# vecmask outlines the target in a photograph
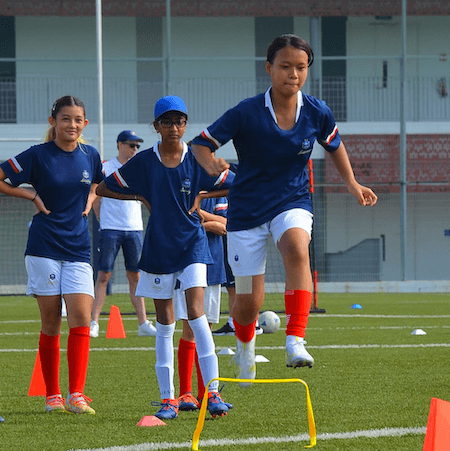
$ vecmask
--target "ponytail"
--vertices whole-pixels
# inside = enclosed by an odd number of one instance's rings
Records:
[[[48,142],[53,141],[56,137],[55,127],[50,125],[46,133],[44,140],[44,142]]]

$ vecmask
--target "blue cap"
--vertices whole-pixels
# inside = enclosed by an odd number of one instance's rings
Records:
[[[187,108],[184,102],[180,97],[171,95],[167,96],[161,98],[156,102],[154,110],[154,116],[156,120],[162,115],[168,112],[177,112],[185,114],[186,116],[188,115]]]
[[[124,130],[119,134],[117,138],[117,142],[130,141],[134,141],[143,142],[143,139],[137,136],[135,132],[131,130]]]

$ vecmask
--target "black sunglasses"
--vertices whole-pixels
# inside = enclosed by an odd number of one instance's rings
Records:
[[[133,149],[135,148],[139,149],[140,147],[140,145],[136,143],[134,143],[122,142],[127,145],[131,148]]]
[[[175,121],[173,121],[169,119],[163,119],[159,120],[159,122],[162,127],[168,129],[175,125],[178,129],[186,127],[187,121],[186,119],[178,119]]]

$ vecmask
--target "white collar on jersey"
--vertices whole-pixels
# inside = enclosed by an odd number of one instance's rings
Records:
[[[269,87],[265,93],[265,107],[268,107],[271,114],[276,124],[278,125],[278,124],[275,113],[273,107],[270,95],[270,91],[273,87]],[[297,95],[297,108],[296,113],[295,122],[297,122],[299,118],[301,109],[303,105],[303,101],[302,92],[298,90]]]
[[[159,147],[160,141],[159,141],[153,146],[153,150],[160,162],[162,162],[161,157],[159,151]],[[181,156],[180,163],[182,163],[188,151],[188,147],[187,144],[183,141],[182,140],[183,148],[182,154]]]

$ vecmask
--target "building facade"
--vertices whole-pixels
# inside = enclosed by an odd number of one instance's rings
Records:
[[[401,1],[230,1],[104,1],[102,5],[103,82],[104,102],[104,159],[116,154],[115,137],[123,128],[135,129],[149,147],[158,137],[151,127],[153,104],[160,96],[169,93],[184,97],[190,112],[190,124],[185,137],[190,139],[226,110],[244,98],[267,89],[269,82],[264,70],[266,48],[275,36],[285,33],[294,33],[310,41],[316,54],[304,91],[326,100],[334,113],[359,181],[371,185],[380,196],[380,203],[371,210],[357,208],[341,186],[338,174],[320,148],[313,150],[317,188],[314,197],[316,213],[315,238],[315,258],[320,280],[327,282],[365,281],[396,281],[401,279],[399,191],[400,107]],[[1,1],[0,94],[0,162],[43,138],[51,105],[56,98],[71,93],[85,101],[90,122],[85,134],[98,146],[98,84],[97,75],[95,1]],[[445,1],[408,0],[407,4],[406,67],[408,217],[407,224],[407,280],[449,280],[450,228],[448,214],[448,175],[450,167],[450,100],[448,93],[450,78],[450,3]],[[220,151],[225,158],[235,159],[234,148],[229,144]],[[170,4],[170,20],[165,14]]]

